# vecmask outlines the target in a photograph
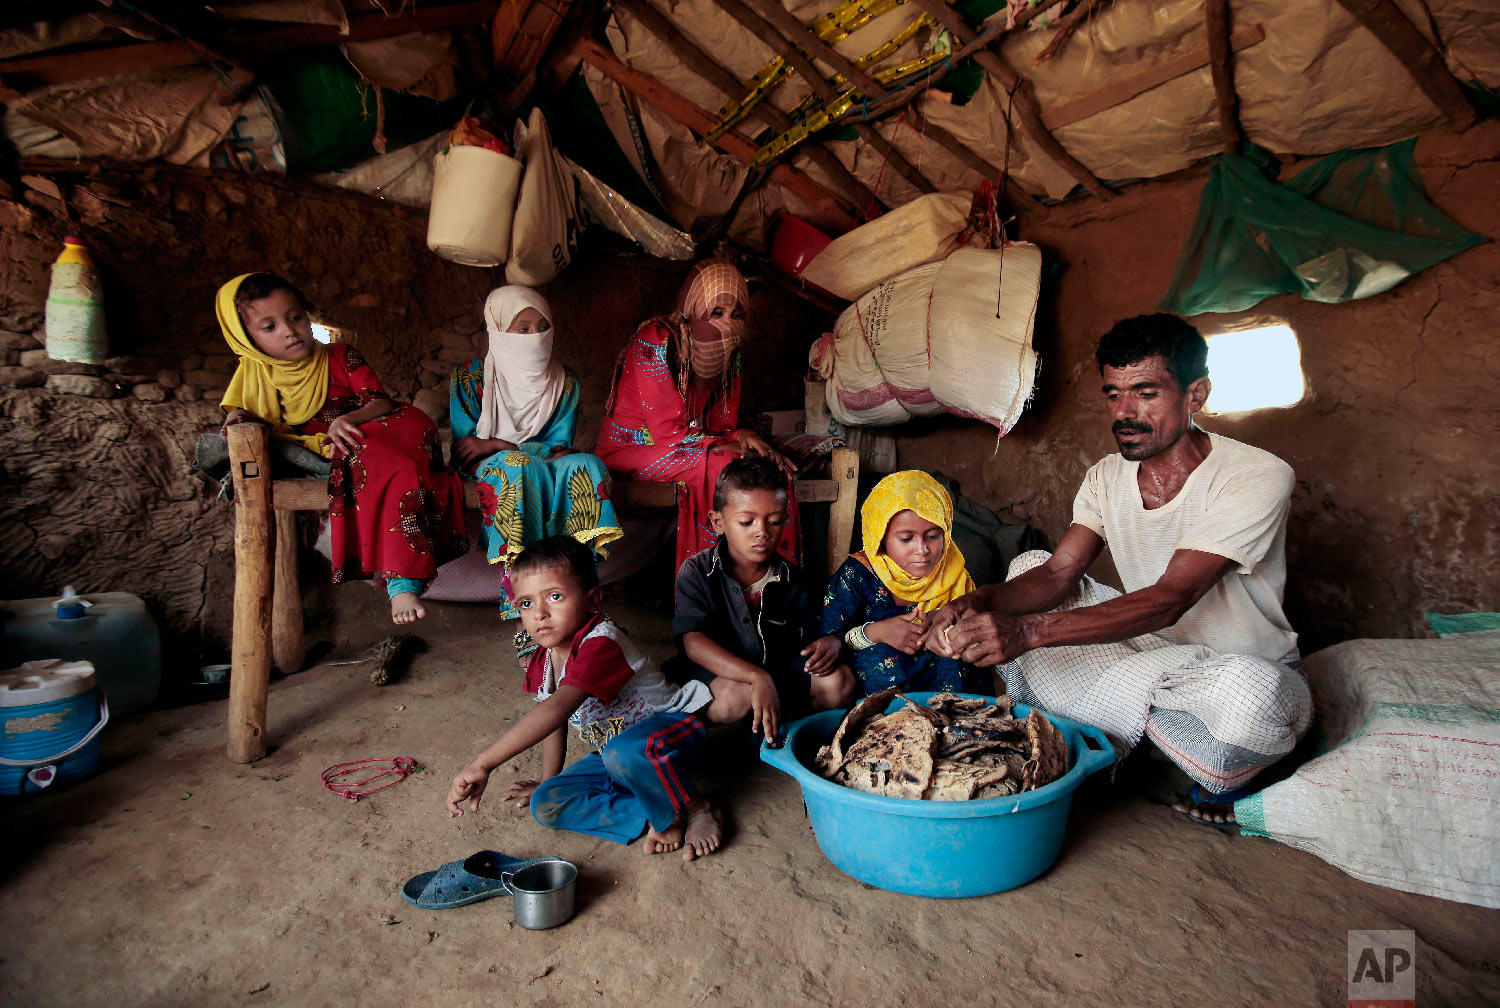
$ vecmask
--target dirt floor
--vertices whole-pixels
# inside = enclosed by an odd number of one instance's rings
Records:
[[[1356,882],[1318,859],[1268,840],[1221,835],[1097,778],[1077,793],[1061,859],[1040,880],[1005,894],[958,901],[927,900],[874,890],[838,872],[818,850],[791,779],[750,759],[724,753],[704,781],[731,812],[731,835],[721,852],[695,864],[548,829],[495,806],[452,821],[441,808],[448,779],[530,704],[519,685],[508,637],[486,606],[437,606],[422,628],[428,647],[401,681],[375,689],[364,666],[325,664],[272,684],[269,756],[250,766],[224,757],[226,703],[222,696],[137,716],[106,733],[102,773],[70,789],[5,802],[0,923],[0,1002],[9,1005],[580,1005],[641,1005],[650,994],[683,1005],[1209,1004],[1345,1004],[1349,929],[1413,929],[1418,933],[1417,1000],[1421,1005],[1500,1003],[1500,913]],[[514,927],[506,896],[441,913],[414,909],[396,894],[406,877],[487,847],[523,857],[553,852],[580,865],[578,916],[560,930],[533,932]],[[319,772],[348,759],[413,755],[425,769],[392,789],[355,803],[322,791]],[[647,649],[660,656],[667,645],[664,617],[616,604],[610,609]],[[378,638],[373,596],[331,659],[347,657]]]

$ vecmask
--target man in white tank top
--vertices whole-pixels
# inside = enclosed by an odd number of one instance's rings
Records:
[[[1193,326],[1170,314],[1124,319],[1102,338],[1097,353],[1104,394],[1119,450],[1090,468],[1075,499],[1073,521],[1053,554],[1037,551],[1015,558],[1005,584],[982,587],[932,614],[925,639],[927,648],[978,664],[999,664],[1010,697],[1106,730],[1121,759],[1146,735],[1197,784],[1178,808],[1211,825],[1232,824],[1232,803],[1255,789],[1246,786],[1257,773],[1290,751],[1311,721],[1311,696],[1297,668],[1296,636],[1281,610],[1285,581],[1285,528],[1295,476],[1287,463],[1260,449],[1202,430],[1192,420],[1210,395],[1206,342]],[[1120,576],[1123,595],[1084,574],[1107,545]]]

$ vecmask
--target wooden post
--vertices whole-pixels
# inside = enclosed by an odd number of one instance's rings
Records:
[[[235,582],[231,678],[227,754],[236,763],[253,763],[267,753],[266,722],[267,695],[271,660],[267,630],[271,624],[275,527],[271,517],[271,476],[266,427],[258,424],[242,423],[228,427],[227,439],[235,498],[234,504]]]
[[[838,496],[830,506],[828,541],[828,569],[830,577],[848,557],[855,523],[859,472],[859,452],[846,448],[835,448],[832,453],[831,473],[839,489]]]
[[[305,655],[303,632],[303,619],[299,572],[299,542],[297,534],[296,510],[275,510],[274,515],[275,530],[274,543],[274,581],[271,630],[271,650],[273,662],[284,676],[302,671]]]
[[[1227,0],[1207,0],[1205,7],[1208,44],[1211,58],[1211,69],[1221,130],[1227,154],[1240,154],[1244,146],[1245,136],[1238,117],[1238,101],[1233,78],[1233,51],[1231,45],[1231,16]]]

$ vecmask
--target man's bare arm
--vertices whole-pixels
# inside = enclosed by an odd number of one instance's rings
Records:
[[[1084,526],[1075,524],[1070,526],[1052,556],[1041,565],[1009,581],[979,588],[923,616],[923,635],[919,643],[935,653],[952,657],[943,633],[961,620],[979,613],[992,612],[1013,615],[1046,611],[1060,603],[1102,551],[1105,542],[1098,534]]]
[[[1177,550],[1158,583],[1096,605],[1067,611],[1034,613],[1023,616],[1020,621],[1027,640],[1027,649],[1065,644],[1088,644],[1116,642],[1172,626],[1234,565],[1230,559],[1210,553],[1193,550]]]
[[[1234,562],[1219,555],[1193,550],[1177,550],[1158,583],[1093,606],[1068,611],[1032,613],[1016,617],[998,611],[968,616],[951,629],[948,640],[952,653],[976,665],[1001,664],[1037,647],[1115,642],[1168,627],[1176,623],[1230,568]]]
[[[1104,540],[1093,530],[1083,525],[1072,524],[1048,560],[1014,579],[977,589],[976,594],[981,596],[977,610],[1018,615],[1043,612],[1055,608],[1067,596],[1103,550]]]

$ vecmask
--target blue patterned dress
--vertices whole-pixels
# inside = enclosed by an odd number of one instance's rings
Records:
[[[469,473],[479,480],[480,511],[489,563],[502,563],[526,545],[555,534],[569,534],[604,556],[610,543],[622,535],[610,497],[611,477],[603,462],[591,454],[576,453],[550,459],[555,447],[571,449],[579,417],[581,386],[575,373],[565,368],[565,389],[550,420],[534,439],[480,460]],[[483,395],[483,358],[477,358],[454,369],[451,381],[450,421],[454,440],[475,434]],[[515,619],[518,615],[507,593],[500,600],[501,617]]]
[[[943,657],[925,650],[909,656],[886,644],[876,643],[864,649],[852,649],[852,666],[866,696],[891,686],[898,686],[907,692],[945,689],[992,693],[992,686],[986,687],[973,667],[956,659]],[[915,606],[900,601],[889,591],[869,567],[851,555],[836,572],[826,593],[818,631],[820,636],[833,635],[841,639],[853,627],[898,616],[909,616]]]

